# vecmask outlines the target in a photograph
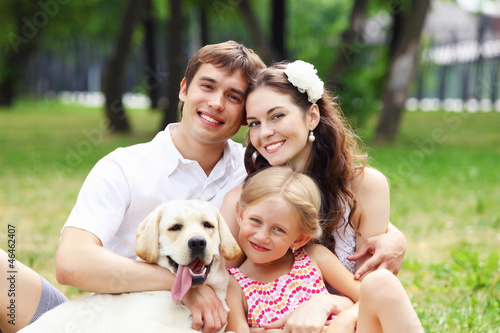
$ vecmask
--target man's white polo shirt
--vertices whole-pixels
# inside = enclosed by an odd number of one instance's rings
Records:
[[[177,199],[196,199],[208,201],[220,208],[225,194],[234,187],[242,182],[246,176],[243,160],[244,149],[242,145],[229,140],[224,149],[222,157],[208,177],[197,161],[184,159],[172,142],[170,135],[176,131],[178,124],[171,124],[163,131],[159,132],[153,140],[147,143],[117,149],[99,161],[90,172],[84,183],[78,196],[76,204],[63,228],[74,227],[88,231],[96,235],[107,249],[126,257],[135,258],[135,231],[142,220],[160,204]]]

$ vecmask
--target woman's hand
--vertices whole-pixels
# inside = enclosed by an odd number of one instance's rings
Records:
[[[193,320],[193,329],[198,331],[203,327],[202,333],[210,333],[219,331],[227,324],[227,314],[222,303],[213,290],[213,289],[207,286],[202,286],[190,289],[182,301],[183,304],[191,311]]]
[[[349,260],[356,261],[362,258],[367,254],[372,255],[357,270],[355,274],[355,279],[362,279],[368,272],[381,268],[386,269],[397,275],[401,267],[406,249],[406,240],[404,236],[397,228],[390,224],[387,232],[380,235],[371,237],[352,255],[348,257]]]
[[[279,329],[283,327],[282,333],[320,333],[324,328],[329,316],[332,314],[336,314],[353,305],[353,303],[349,298],[341,296],[322,294],[317,294],[310,298],[308,301],[303,303],[289,315],[274,322],[263,326],[267,329]]]

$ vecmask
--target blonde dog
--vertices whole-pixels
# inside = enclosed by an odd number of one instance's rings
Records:
[[[180,302],[190,287],[206,284],[211,286],[228,311],[225,301],[229,276],[221,256],[228,260],[232,260],[239,256],[241,251],[224,220],[215,206],[207,202],[192,200],[170,201],[158,207],[140,224],[136,232],[136,253],[139,258],[150,263],[155,263],[170,270],[176,277],[171,291],[136,292],[112,295],[106,294],[96,294],[64,303],[45,314],[20,332],[52,333],[67,332],[75,333],[124,332],[193,332],[191,312]]]

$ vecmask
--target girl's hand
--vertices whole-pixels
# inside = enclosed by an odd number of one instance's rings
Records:
[[[353,305],[353,302],[346,297],[323,294],[318,294],[302,304],[289,315],[270,324],[264,325],[264,328],[269,329],[284,329],[280,332],[289,333],[320,333],[324,328],[329,316],[337,313]]]
[[[282,330],[280,329],[273,329],[255,328],[250,328],[250,332],[253,333],[282,333]]]
[[[342,312],[333,320],[329,326],[325,328],[324,333],[351,333],[355,332],[355,328],[357,323],[358,311],[357,305]]]

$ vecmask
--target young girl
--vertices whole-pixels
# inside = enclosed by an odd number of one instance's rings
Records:
[[[269,324],[285,317],[314,295],[328,294],[323,280],[354,301],[358,301],[360,297],[360,286],[365,295],[367,304],[360,306],[358,321],[358,332],[422,332],[420,323],[406,295],[401,296],[402,287],[392,273],[382,270],[370,274],[362,283],[354,278],[335,255],[325,247],[319,244],[312,244],[311,240],[317,240],[323,235],[317,214],[321,203],[321,196],[318,188],[312,179],[287,167],[272,167],[259,172],[250,177],[244,185],[240,200],[237,205],[237,219],[239,226],[239,242],[247,258],[239,268],[231,268],[230,272],[234,278],[230,280],[227,299],[229,308],[227,331],[250,332],[250,327],[266,328]],[[311,332],[319,332],[328,324],[311,320],[310,325]],[[375,292],[385,286],[386,296],[382,297]],[[371,280],[370,275],[378,276]],[[322,309],[330,314],[329,309]]]

